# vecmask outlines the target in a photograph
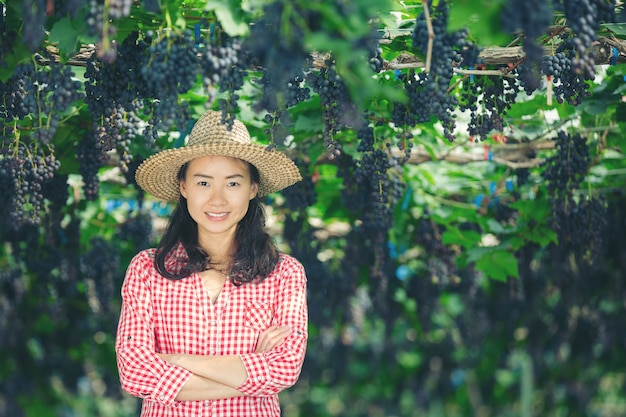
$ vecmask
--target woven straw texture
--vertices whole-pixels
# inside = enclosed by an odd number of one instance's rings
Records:
[[[295,164],[284,154],[274,150],[268,151],[265,146],[252,143],[249,133],[244,124],[236,119],[231,130],[221,123],[221,112],[208,111],[201,116],[192,129],[186,146],[181,148],[164,150],[146,159],[138,168],[136,174],[136,180],[142,189],[157,198],[167,201],[179,201],[180,191],[177,175],[180,169],[184,164],[198,157],[210,155],[234,157],[247,161],[257,168],[260,175],[259,196],[263,196],[283,189],[294,184],[302,179],[299,171]]]

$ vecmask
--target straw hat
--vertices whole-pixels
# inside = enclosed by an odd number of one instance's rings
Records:
[[[233,157],[241,159],[250,163],[256,167],[260,175],[259,196],[263,196],[283,189],[301,180],[300,172],[292,160],[282,153],[274,150],[267,150],[266,146],[253,144],[248,131],[244,124],[236,119],[230,131],[222,121],[222,113],[210,110],[203,114],[195,124],[190,133],[186,147],[164,150],[146,159],[138,168],[135,175],[137,183],[148,193],[160,199],[167,201],[178,201],[180,196],[180,190],[178,174],[183,165],[195,158],[209,155]]]

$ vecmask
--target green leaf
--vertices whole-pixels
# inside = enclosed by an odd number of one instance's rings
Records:
[[[422,363],[423,359],[419,353],[414,351],[410,351],[408,352],[399,352],[396,356],[397,361],[399,365],[403,368],[407,370],[416,370],[419,366]]]
[[[57,45],[62,58],[66,58],[70,55],[76,52],[78,43],[79,34],[69,18],[63,18],[54,23],[50,31],[49,41]]]
[[[626,24],[624,23],[611,23],[609,24],[603,24],[602,26],[607,29],[608,29],[617,35],[626,36]]]
[[[6,57],[6,66],[0,65],[0,81],[5,82],[12,76],[14,72],[16,67],[20,64],[26,62],[32,58],[32,55],[26,46],[22,43],[18,42],[14,47],[13,53]]]
[[[434,186],[436,184],[434,176],[426,169],[421,169],[419,170],[421,175],[429,184]]]
[[[461,231],[460,229],[451,227],[443,233],[442,238],[442,242],[447,245],[452,244],[457,244],[467,249],[474,247],[480,242],[481,238],[480,234],[477,232],[472,230],[466,231]]]
[[[502,249],[492,249],[486,252],[477,260],[475,265],[476,269],[482,271],[490,278],[500,281],[506,281],[508,277],[519,278],[518,262],[514,255],[507,251]]]
[[[456,0],[453,7],[449,7],[448,31],[454,31],[464,28],[468,28],[470,33],[471,38],[482,45],[505,45],[510,42],[511,36],[504,34],[501,27],[501,13],[505,0]]]
[[[519,200],[510,204],[511,207],[518,210],[519,220],[517,224],[518,228],[518,234],[524,237],[526,241],[534,242],[544,247],[551,243],[557,243],[557,234],[548,226],[548,217],[550,213],[550,206],[546,200]],[[516,244],[513,249],[517,248]]]
[[[225,1],[210,0],[206,2],[205,11],[213,11],[219,20],[221,25],[225,32],[231,36],[243,36],[249,33],[249,29],[247,23],[242,20],[240,14],[235,12],[241,10],[241,2],[233,1],[223,2]]]

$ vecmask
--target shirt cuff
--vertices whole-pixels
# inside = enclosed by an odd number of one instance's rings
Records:
[[[180,367],[171,364],[162,377],[157,383],[153,392],[149,399],[166,406],[176,406],[179,402],[174,400],[184,385],[191,376],[192,372]]]
[[[263,353],[251,353],[239,355],[249,376],[243,384],[236,388],[239,391],[248,396],[263,396],[263,392],[270,382],[270,375],[268,361]],[[266,392],[265,395],[269,395]]]

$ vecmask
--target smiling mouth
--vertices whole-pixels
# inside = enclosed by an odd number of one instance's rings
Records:
[[[209,217],[219,219],[217,218],[222,218],[226,217],[228,213],[206,213]]]

